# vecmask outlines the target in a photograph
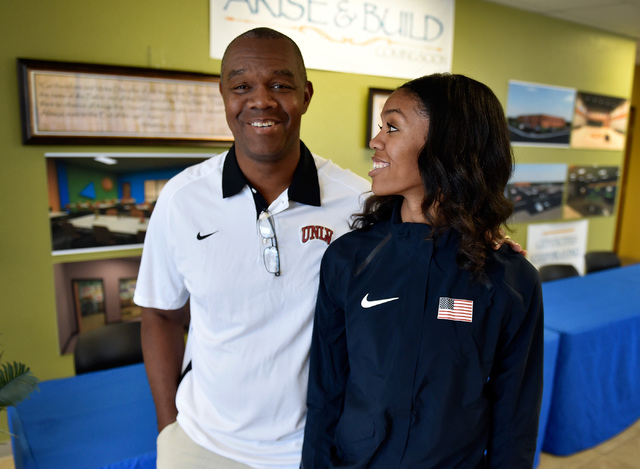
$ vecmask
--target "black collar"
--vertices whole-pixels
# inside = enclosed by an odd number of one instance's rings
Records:
[[[308,205],[315,206],[321,206],[320,191],[316,166],[312,156],[305,144],[301,140],[300,145],[300,151],[301,157],[294,173],[292,181],[288,190],[289,199]],[[247,185],[251,186],[238,165],[235,150],[235,146],[232,146],[228,152],[226,159],[224,163],[222,180],[223,198],[230,197],[238,193]]]

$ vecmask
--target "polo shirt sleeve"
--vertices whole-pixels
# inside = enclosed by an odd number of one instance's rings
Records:
[[[330,461],[331,449],[333,445],[336,427],[342,411],[346,383],[349,372],[348,357],[345,330],[345,319],[344,310],[337,300],[340,294],[334,287],[341,284],[325,255],[320,272],[320,284],[315,315],[310,356],[310,372],[307,401],[308,409],[302,454],[302,469],[324,469],[332,466]]]
[[[153,210],[145,238],[140,267],[133,301],[139,306],[167,310],[173,310],[182,307],[187,301],[189,294],[185,286],[184,279],[177,268],[175,256],[175,240],[172,240],[171,219],[172,201],[174,192],[170,181],[163,189]]]
[[[542,290],[538,276],[530,265],[528,271],[521,270],[512,272],[510,276],[514,280],[501,301],[509,313],[498,348],[489,384],[493,399],[491,432],[487,451],[488,467],[508,469],[532,467],[536,446],[538,423],[542,394],[544,334]]]

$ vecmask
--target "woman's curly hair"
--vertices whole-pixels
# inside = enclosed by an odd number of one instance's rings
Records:
[[[461,237],[457,260],[459,267],[477,274],[483,270],[490,240],[502,238],[501,228],[513,211],[513,204],[505,195],[505,188],[513,169],[513,157],[506,120],[501,103],[486,85],[462,75],[448,74],[433,74],[407,82],[398,89],[411,93],[428,119],[427,141],[418,156],[418,164],[425,192],[422,210],[429,224],[433,227],[432,234],[434,238],[447,229],[455,229]],[[353,228],[366,231],[375,223],[389,218],[399,196],[372,196],[366,200],[362,213],[354,215]]]

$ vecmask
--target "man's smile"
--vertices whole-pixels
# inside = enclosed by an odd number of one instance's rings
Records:
[[[262,128],[266,127],[270,127],[276,124],[276,122],[274,121],[260,121],[256,122],[251,122],[250,125],[254,127]]]

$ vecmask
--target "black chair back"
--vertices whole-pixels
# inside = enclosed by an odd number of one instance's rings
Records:
[[[567,264],[551,264],[549,265],[541,266],[538,270],[542,282],[550,281],[570,277],[579,276],[579,272],[577,270],[573,265]]]
[[[93,225],[92,230],[96,240],[98,244],[103,245],[112,245],[116,244],[116,240],[114,234],[110,231],[108,227],[99,225]]]
[[[139,363],[143,361],[141,342],[141,325],[139,321],[133,321],[108,325],[79,334],[74,353],[75,373],[79,374]]]
[[[598,271],[622,266],[620,260],[616,253],[612,251],[593,251],[585,254],[585,262],[586,274]]]

